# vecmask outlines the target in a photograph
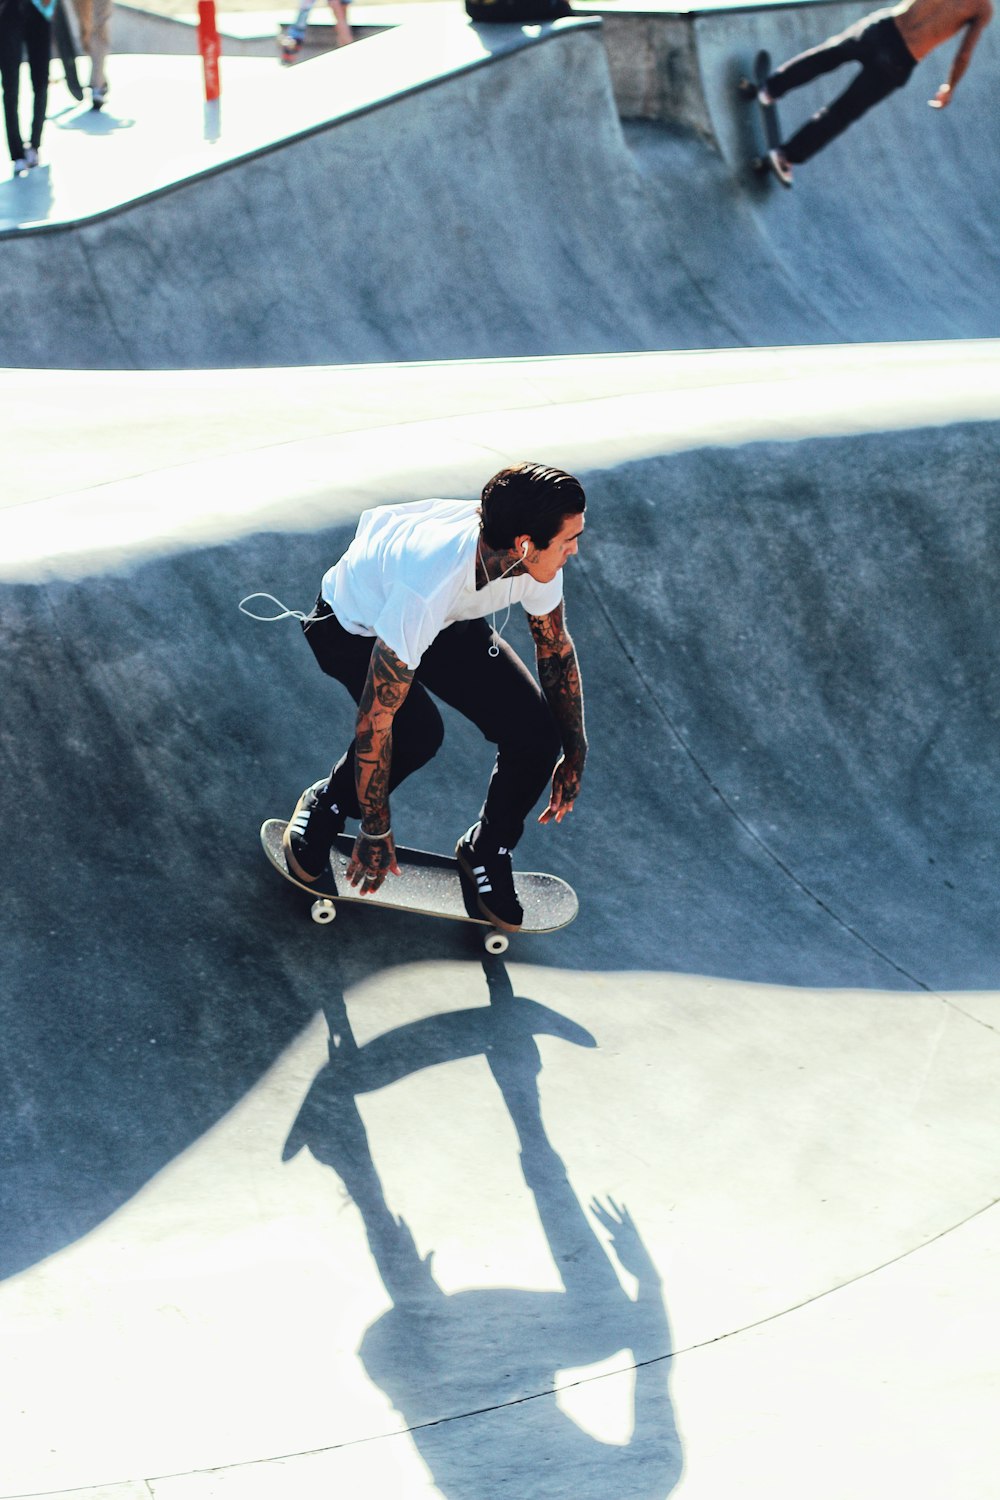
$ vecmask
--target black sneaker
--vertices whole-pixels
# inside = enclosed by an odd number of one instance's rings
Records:
[[[484,835],[483,824],[479,821],[456,844],[456,858],[460,869],[474,888],[477,906],[481,914],[502,931],[518,931],[523,923],[523,910],[517,899],[513,879],[511,854],[506,847],[492,847]]]
[[[305,790],[300,797],[283,835],[282,844],[289,870],[300,881],[312,883],[319,879],[328,868],[330,852],[334,839],[344,830],[345,816],[331,799],[328,781],[322,780]]]

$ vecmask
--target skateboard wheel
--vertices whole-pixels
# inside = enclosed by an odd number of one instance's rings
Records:
[[[494,954],[500,954],[506,952],[509,946],[509,939],[504,933],[497,931],[492,931],[484,938],[484,946],[487,952]]]
[[[311,916],[313,921],[319,924],[328,924],[336,918],[336,907],[330,899],[318,899],[312,903]]]

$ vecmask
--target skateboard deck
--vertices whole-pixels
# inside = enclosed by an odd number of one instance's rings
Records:
[[[741,97],[756,104],[759,113],[763,145],[751,160],[751,168],[758,173],[775,171],[768,152],[781,146],[781,129],[775,104],[761,104],[757,96],[759,89],[765,84],[772,71],[772,63],[770,55],[765,49],[756,54],[751,77],[742,77],[738,87]],[[783,187],[791,187],[790,183],[782,182]]]
[[[322,876],[315,886],[301,883],[288,869],[282,845],[286,820],[269,819],[261,826],[260,835],[266,857],[284,878],[314,898],[311,911],[314,922],[327,923],[336,916],[336,902],[352,903],[465,922],[485,929],[484,946],[492,954],[507,951],[508,937],[481,914],[454,857],[397,846],[396,854],[401,876],[388,875],[382,887],[375,894],[363,895],[345,877],[355,841],[348,833],[338,837],[331,852],[329,878]],[[525,915],[520,933],[537,934],[555,931],[570,924],[579,912],[577,894],[564,880],[546,873],[515,872],[515,887]]]
[[[74,99],[81,102],[84,97],[84,91],[79,79],[76,62],[77,54],[76,41],[62,0],[57,0],[52,18],[52,32],[56,50],[63,68],[67,86]]]

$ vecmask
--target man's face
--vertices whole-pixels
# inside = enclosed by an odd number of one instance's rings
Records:
[[[536,581],[543,583],[551,582],[569,559],[577,553],[579,539],[584,530],[585,519],[583,514],[567,516],[559,531],[546,549],[537,549],[529,542],[529,550],[524,563],[526,572]]]

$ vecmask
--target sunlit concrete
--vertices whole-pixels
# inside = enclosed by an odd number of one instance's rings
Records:
[[[541,452],[570,467],[602,467],[700,446],[906,429],[1000,418],[1000,345],[989,340],[920,345],[729,351],[341,368],[189,372],[0,372],[0,396],[10,420],[0,436],[5,485],[0,500],[0,578],[72,577],[118,559],[132,561],[155,554],[163,544],[205,545],[274,524],[313,530],[354,515],[365,505],[476,485],[484,463],[499,466],[505,453]],[[62,441],[46,441],[55,427]]]

